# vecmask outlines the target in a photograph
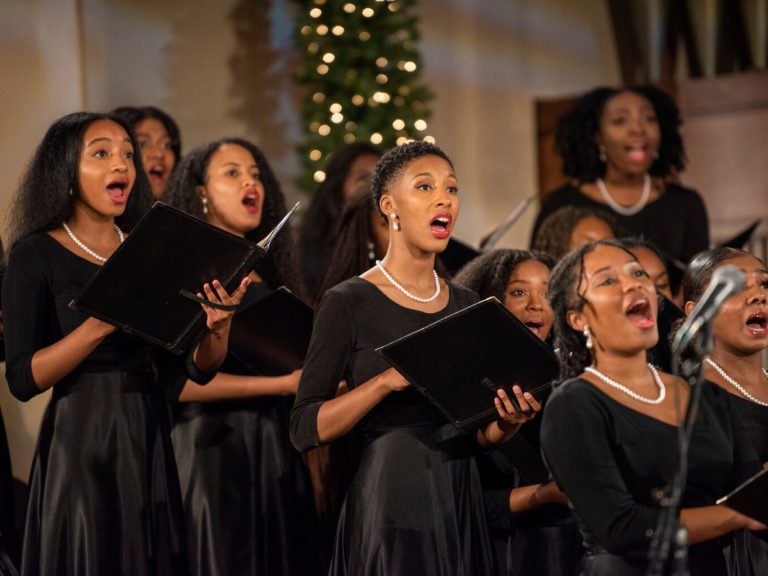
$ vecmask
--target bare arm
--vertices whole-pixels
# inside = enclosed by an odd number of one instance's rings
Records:
[[[214,372],[225,359],[228,347],[229,330],[234,312],[218,310],[201,304],[206,314],[206,324],[208,329],[194,352],[193,361],[198,370],[204,373]],[[226,291],[221,283],[217,280],[204,286],[205,297],[210,301],[228,305],[238,305],[245,294],[248,286],[251,282],[250,278],[246,277],[241,282],[237,289],[230,296]]]
[[[680,519],[681,524],[688,530],[688,542],[692,544],[706,541],[723,535],[738,529],[745,528],[749,530],[762,530],[767,529],[765,525],[741,514],[725,506],[705,506],[707,507],[690,508],[681,510]]]
[[[510,513],[514,516],[521,515],[549,504],[567,504],[567,498],[554,481],[552,481],[542,484],[534,484],[512,489],[509,498],[509,505]]]
[[[32,357],[31,364],[32,373],[35,383],[41,391],[47,390],[71,373],[76,368],[90,355],[106,336],[115,331],[115,327],[95,318],[89,317],[79,326],[60,340],[46,347],[37,350]]]
[[[317,436],[320,443],[325,443],[335,440],[348,432],[374,407],[392,392],[402,390],[409,386],[409,382],[392,367],[357,387],[332,399],[324,401],[318,412],[317,419]]]
[[[203,402],[242,399],[263,396],[279,396],[295,394],[301,374],[300,369],[290,374],[276,377],[235,375],[224,373],[218,373],[207,385],[199,385],[191,380],[187,380],[179,396],[179,402]]]

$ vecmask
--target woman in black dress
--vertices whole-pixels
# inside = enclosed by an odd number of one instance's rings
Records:
[[[582,553],[581,540],[575,523],[566,506],[566,498],[554,482],[538,482],[526,477],[516,466],[516,459],[525,451],[513,444],[525,441],[533,455],[540,451],[538,419],[525,426],[522,434],[477,461],[485,493],[488,517],[496,550],[499,574],[514,576],[573,576],[578,573]],[[553,323],[553,313],[546,296],[552,259],[545,254],[521,250],[499,249],[482,255],[464,267],[454,279],[456,283],[474,291],[482,298],[495,297],[539,338],[547,342]]]
[[[22,401],[52,387],[54,393],[43,420],[30,478],[30,495],[23,546],[22,571],[23,575],[186,574],[185,540],[177,473],[172,452],[164,395],[158,385],[159,374],[171,387],[183,381],[183,359],[170,358],[106,323],[70,309],[68,305],[120,243],[124,235],[146,204],[149,188],[130,127],[122,118],[106,114],[74,113],[53,123],[38,149],[16,197],[11,216],[12,241],[2,293],[7,356],[6,375],[13,394]],[[208,332],[186,358],[186,373],[205,382],[225,357],[231,313],[206,308]],[[246,278],[230,298],[218,282],[204,287],[206,298],[228,304],[238,304],[249,282]]]
[[[514,387],[523,412],[516,412],[508,396],[502,390],[495,401],[499,419],[477,431],[476,436],[457,437],[442,415],[410,386],[407,381],[374,352],[376,348],[478,301],[475,294],[439,279],[434,270],[436,253],[445,248],[458,215],[459,200],[457,180],[451,162],[442,150],[425,142],[411,142],[388,151],[378,163],[372,184],[375,202],[390,224],[390,243],[385,259],[361,276],[350,279],[326,292],[316,316],[314,330],[291,419],[291,440],[302,451],[338,438],[359,424],[365,436],[361,462],[341,510],[331,574],[382,574],[481,575],[493,573],[493,557],[487,530],[482,493],[473,456],[473,444],[490,447],[504,441],[540,408],[533,396]],[[344,380],[350,392],[336,396],[340,381]]]
[[[112,112],[125,118],[134,129],[141,152],[142,160],[151,188],[153,196],[160,201],[164,198],[166,188],[177,164],[181,158],[181,142],[179,128],[173,119],[165,112],[153,106],[137,107],[126,107],[118,107]]]
[[[205,387],[188,380],[179,396],[172,435],[181,484],[189,543],[189,555],[193,573],[207,576],[236,574],[253,576],[278,574],[304,576],[319,573],[311,488],[301,455],[291,446],[288,435],[289,412],[301,372],[273,375],[255,374],[252,367],[231,352],[215,377]],[[264,154],[249,141],[229,137],[203,146],[186,155],[168,189],[168,201],[177,207],[231,233],[256,242],[266,235],[286,214],[285,197]],[[275,239],[268,254],[257,263],[243,304],[254,302],[282,284],[297,291],[298,285],[291,230],[286,228]]]
[[[334,235],[345,204],[359,188],[360,184],[369,181],[377,161],[381,156],[381,151],[372,145],[360,142],[341,146],[329,159],[325,168],[325,178],[315,191],[309,206],[302,220],[299,243],[301,262],[301,273],[307,294],[312,298],[317,294],[328,266],[334,244]]]
[[[718,248],[700,254],[691,262],[683,278],[683,293],[686,313],[690,313],[706,289],[714,271],[721,265],[730,265],[739,268],[745,275],[746,287],[743,292],[730,298],[724,302],[712,324],[713,346],[711,354],[705,361],[705,378],[729,393],[739,418],[746,427],[749,437],[761,463],[768,463],[768,373],[762,365],[762,354],[768,346],[768,270],[764,262],[747,252],[731,248]],[[738,576],[768,574],[768,545],[764,538],[759,539],[750,533],[740,532],[735,535],[734,544],[729,550],[729,573]]]
[[[677,467],[676,445],[680,420],[676,399],[685,407],[689,396],[688,383],[677,377],[659,372],[647,362],[646,351],[659,339],[655,322],[657,301],[653,285],[633,254],[619,242],[605,241],[587,246],[565,257],[551,273],[549,297],[555,316],[555,336],[560,348],[564,381],[547,401],[542,426],[543,453],[556,482],[564,490],[579,522],[586,551],[584,575],[645,575],[649,547],[658,523],[660,508],[653,494],[669,484]],[[689,447],[687,479],[682,496],[680,522],[688,531],[690,572],[692,576],[725,574],[721,537],[741,528],[761,529],[765,526],[728,508],[712,504],[758,470],[760,465],[727,393],[715,386],[704,387]]]
[[[559,122],[556,137],[557,150],[563,160],[563,171],[574,181],[546,196],[531,235],[534,240],[545,217],[563,205],[575,205],[609,212],[626,232],[651,241],[673,261],[687,263],[695,254],[709,247],[708,220],[704,204],[698,193],[675,183],[676,175],[684,169],[684,147],[678,128],[681,123],[679,112],[673,100],[661,90],[648,86],[623,89],[598,88],[583,96]]]

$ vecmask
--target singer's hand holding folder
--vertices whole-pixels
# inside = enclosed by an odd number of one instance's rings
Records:
[[[256,262],[268,249],[269,243],[291,214],[293,209],[258,246],[158,201],[109,259],[91,279],[82,292],[71,302],[70,306],[161,346],[175,353],[181,353],[204,327],[203,311],[195,296],[205,283],[218,279],[230,293],[253,268]]]
[[[469,432],[496,419],[497,413],[493,402],[497,388],[504,388],[514,398],[511,389],[515,384],[534,395],[540,402],[549,391],[551,383],[559,374],[559,365],[553,350],[538,338],[496,299],[492,297],[470,306],[378,349],[379,353],[444,414],[460,431]]]

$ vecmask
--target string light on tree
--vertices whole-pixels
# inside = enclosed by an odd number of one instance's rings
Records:
[[[299,180],[301,187],[310,192],[325,177],[324,166],[332,152],[342,144],[360,141],[387,148],[425,135],[430,114],[429,104],[434,96],[420,80],[420,55],[416,49],[419,33],[414,0],[293,0],[296,10],[297,22],[295,40],[302,59],[297,69],[297,80],[304,89],[305,98],[300,109],[305,130],[304,140],[299,146],[300,156],[304,169]]]

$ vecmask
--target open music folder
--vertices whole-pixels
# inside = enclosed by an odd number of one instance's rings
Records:
[[[549,393],[551,383],[559,374],[558,360],[552,348],[543,342],[501,304],[496,298],[492,297],[479,302],[377,349],[379,353],[406,378],[458,428],[464,432],[469,432],[495,419],[497,415],[493,400],[499,387],[511,393],[512,386],[517,384],[541,401]]]

